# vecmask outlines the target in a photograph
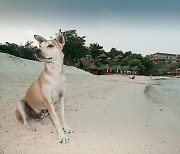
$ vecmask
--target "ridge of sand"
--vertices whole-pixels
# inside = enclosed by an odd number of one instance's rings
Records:
[[[43,69],[44,65],[44,63],[37,61],[29,60],[21,58],[11,55],[4,53],[0,53],[0,74],[3,75],[11,75],[11,74],[15,75],[28,73],[33,75],[34,74],[39,73],[39,71]],[[65,74],[70,74],[77,75],[75,74],[82,75],[86,75],[91,76],[93,75],[89,73],[75,67],[69,66],[64,65]]]

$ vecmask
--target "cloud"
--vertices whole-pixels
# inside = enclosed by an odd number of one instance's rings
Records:
[[[19,29],[15,28],[8,28],[9,31],[14,33],[23,32]]]
[[[32,30],[28,30],[24,33],[31,36],[35,34],[36,32]]]

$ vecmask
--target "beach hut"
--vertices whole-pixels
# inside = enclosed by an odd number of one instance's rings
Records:
[[[166,72],[167,75],[171,75],[175,76],[176,75],[176,71],[170,71]]]
[[[82,69],[86,71],[96,75],[97,73],[98,75],[98,68],[93,62],[91,63],[90,63],[86,65],[84,65]]]
[[[124,58],[123,55],[118,55],[114,57],[113,60],[115,62],[121,62],[123,59]]]
[[[78,68],[81,68],[80,62],[76,63],[73,65]]]
[[[91,57],[87,55],[85,56],[87,57],[82,58],[81,61],[83,64],[83,65],[87,65],[91,63],[92,61]]]
[[[100,75],[104,75],[112,73],[111,72],[111,68],[109,64],[101,64],[99,67],[99,71],[98,74]]]
[[[104,53],[103,53],[97,57],[97,61],[100,62],[104,62],[108,60],[108,56]]]
[[[127,66],[122,66],[122,74],[131,74],[132,72],[130,65],[125,65]]]
[[[140,68],[137,66],[132,66],[131,68],[132,74],[137,75],[139,74]]]
[[[113,74],[118,74],[122,73],[122,71],[121,73],[122,69],[121,65],[113,65],[112,67],[111,65],[111,70]]]
[[[177,68],[176,70],[176,74],[178,74],[179,76],[180,72],[180,68]]]

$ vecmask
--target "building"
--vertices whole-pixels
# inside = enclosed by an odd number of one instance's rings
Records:
[[[98,69],[99,69],[99,70],[98,74],[101,75],[106,75],[111,73],[111,68],[109,64],[101,64]]]
[[[177,57],[177,62],[180,62],[180,55],[177,55],[176,59]]]
[[[127,66],[122,66],[122,74],[132,74],[132,70],[130,65],[125,65]]]
[[[133,66],[131,67],[132,73],[132,74],[137,75],[139,75],[140,69],[138,66]]]
[[[91,61],[92,63],[92,59],[91,55],[86,55],[85,57],[81,59],[81,63],[82,61],[83,65],[86,65],[90,63]]]
[[[97,61],[100,62],[107,61],[108,59],[108,55],[107,57],[106,53],[103,53],[97,57]]]
[[[123,55],[118,55],[114,57],[113,60],[115,62],[119,62],[123,61],[124,58]]]
[[[150,56],[150,60],[154,62],[167,62],[172,63],[177,62],[177,55],[175,54],[161,53],[154,53],[156,54],[151,54]]]
[[[86,65],[84,65],[82,69],[90,73],[97,75],[98,73],[98,67],[92,62]]]
[[[176,74],[179,75],[180,73],[180,68],[177,68],[176,70]]]
[[[120,74],[122,70],[122,69],[121,65],[113,65],[112,67],[111,65],[111,70],[112,72],[110,73],[115,74]]]

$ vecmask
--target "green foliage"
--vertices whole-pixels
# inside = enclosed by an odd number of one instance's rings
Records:
[[[130,51],[128,51],[124,53],[124,57],[128,57],[132,55],[132,52]]]
[[[111,61],[107,63],[111,66],[118,65],[122,65],[122,62],[115,62]]]
[[[22,46],[19,46],[19,53],[20,55],[19,56],[26,59],[35,60],[34,51],[36,48],[37,47],[32,46],[32,43],[34,43],[29,41],[27,42],[26,43],[24,46],[20,45]]]
[[[123,56],[124,56],[124,58],[121,64],[122,65],[138,66],[140,69],[140,74],[147,75],[153,74],[154,64],[146,57],[144,57],[140,54],[133,53],[130,51],[126,52],[125,52]]]
[[[0,44],[0,52],[8,53],[9,54],[23,58],[32,60],[36,60],[35,59],[34,53],[33,53],[36,48],[37,47],[33,47],[32,44],[33,42],[28,41],[24,46],[22,45],[18,45],[14,43],[11,43],[7,42],[4,44]]]
[[[144,68],[143,72],[140,72],[144,75],[149,75],[153,74],[154,66],[153,62],[152,62],[146,57],[144,57],[141,61],[141,62],[144,67]]]
[[[119,50],[115,49],[117,48],[113,48],[109,51],[111,52],[107,52],[108,57],[110,57],[112,59],[117,56],[119,55],[123,55],[123,52]]]
[[[64,63],[67,65],[74,65],[74,63],[80,61],[80,60],[83,56],[84,58],[87,53],[88,55],[88,50],[86,46],[85,45],[85,36],[82,37],[77,34],[76,30],[68,30],[70,31],[65,31],[63,34],[65,38],[65,45],[63,51],[65,56],[64,59]]]
[[[139,66],[141,63],[139,59],[133,59],[128,61],[128,65],[133,66]]]
[[[19,51],[18,50],[19,46],[17,44],[13,43],[6,42],[5,44],[1,44],[0,47],[0,51],[6,53],[11,54],[15,56],[19,56]]]
[[[164,69],[165,70],[169,71],[173,71],[177,68],[180,68],[180,62],[176,63],[168,63],[160,62],[156,64],[154,64],[154,71],[153,69],[154,74],[157,74],[158,70]]]
[[[88,50],[89,48],[89,52],[91,55],[93,60],[94,58],[94,60],[101,54],[106,52],[103,50],[103,46],[101,46],[97,43],[93,43],[89,45]]]

